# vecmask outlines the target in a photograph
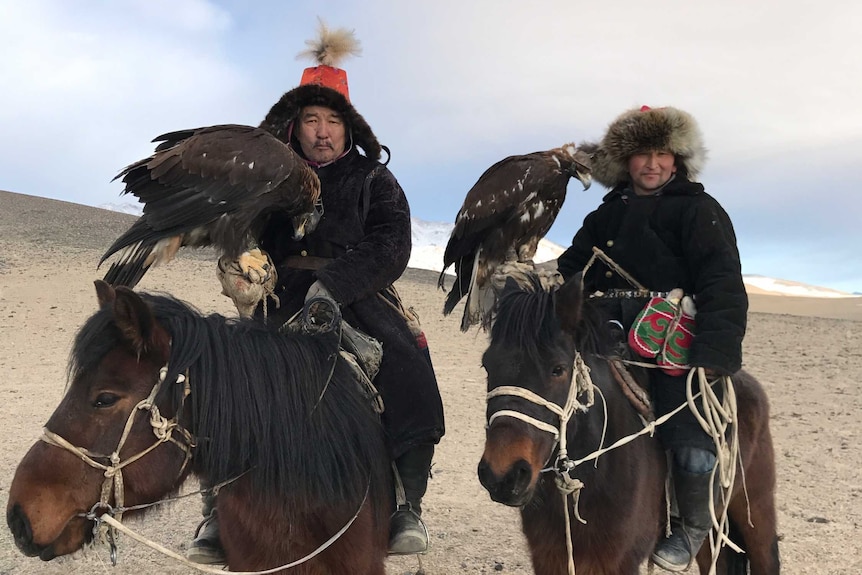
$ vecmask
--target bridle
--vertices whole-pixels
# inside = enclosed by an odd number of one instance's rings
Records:
[[[576,349],[572,369],[572,375],[565,404],[561,406],[525,388],[517,386],[500,386],[487,393],[487,402],[496,397],[507,396],[518,397],[545,408],[557,416],[559,423],[558,428],[519,411],[506,409],[498,410],[490,414],[488,418],[487,429],[499,417],[509,417],[517,419],[554,436],[555,441],[542,472],[554,471],[555,475],[555,484],[562,495],[565,520],[568,572],[573,575],[575,571],[572,555],[572,540],[567,497],[572,495],[575,517],[584,524],[585,522],[578,514],[578,501],[580,489],[585,485],[570,474],[576,465],[567,455],[567,429],[569,421],[577,411],[586,412],[594,403],[595,388],[590,375],[590,369],[583,360],[581,353]],[[548,467],[547,463],[553,456],[555,447],[558,447],[556,460],[553,466]],[[582,403],[577,399],[582,393],[586,393],[586,402]]]
[[[169,369],[165,366],[159,370],[159,377],[147,398],[140,401],[130,412],[117,446],[113,452],[108,456],[92,452],[86,448],[76,446],[64,438],[45,427],[40,438],[43,442],[66,450],[78,457],[90,466],[104,471],[105,480],[102,485],[99,502],[94,505],[87,517],[92,519],[96,510],[104,510],[121,520],[125,505],[124,494],[123,468],[137,461],[164,443],[171,442],[184,452],[184,460],[177,477],[182,475],[191,457],[195,443],[193,435],[179,424],[178,418],[182,412],[183,403],[190,393],[190,387],[187,374],[178,374],[175,383],[183,385],[183,393],[180,405],[173,418],[168,419],[161,415],[154,401],[156,396],[163,385]],[[128,438],[139,411],[148,411],[150,424],[156,439],[152,445],[125,459],[120,459],[120,453]],[[109,460],[109,465],[98,462],[97,459]],[[114,498],[114,506],[109,504],[112,493]],[[174,432],[180,435],[180,439],[174,438]]]
[[[548,400],[528,389],[518,386],[500,386],[489,391],[486,397],[487,402],[496,397],[511,396],[520,398],[545,408],[553,413],[559,421],[559,425],[555,426],[539,420],[517,410],[503,409],[492,412],[488,417],[487,428],[490,428],[495,419],[502,417],[515,418],[554,436],[554,443],[549,454],[548,461],[553,456],[554,448],[559,446],[556,462],[553,468],[560,474],[565,473],[567,477],[571,461],[567,456],[567,424],[576,412],[586,412],[594,403],[595,388],[590,375],[590,369],[583,360],[580,352],[576,350],[572,370],[572,376],[564,405],[560,405]],[[586,393],[586,402],[582,403],[577,399],[582,393]]]

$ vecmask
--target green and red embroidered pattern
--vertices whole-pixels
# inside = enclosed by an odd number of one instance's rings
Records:
[[[639,355],[646,358],[656,358],[656,364],[663,368],[668,375],[682,375],[690,369],[688,362],[688,351],[693,340],[694,318],[683,312],[676,300],[659,297],[653,297],[636,318],[628,334],[628,344]]]

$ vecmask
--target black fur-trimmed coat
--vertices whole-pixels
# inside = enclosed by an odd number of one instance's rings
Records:
[[[592,255],[592,247],[596,245],[649,290],[668,291],[679,287],[696,299],[695,337],[690,352],[690,364],[730,375],[740,369],[742,360],[742,342],[746,328],[748,300],[742,279],[740,260],[733,226],[725,210],[700,185],[681,178],[672,180],[657,196],[636,196],[629,185],[618,186],[605,196],[602,204],[585,218],[583,226],[575,235],[571,246],[558,258],[558,269],[566,280],[582,270]],[[597,260],[584,276],[585,287],[589,292],[613,288],[630,289],[630,284]],[[623,310],[621,319],[627,328],[637,310]]]
[[[350,324],[383,343],[383,360],[375,382],[383,398],[385,406],[383,421],[391,454],[395,458],[416,444],[437,443],[444,433],[443,406],[434,372],[425,350],[421,350],[402,316],[378,296],[379,292],[394,283],[406,269],[411,250],[411,225],[409,207],[403,191],[392,173],[384,167],[353,149],[344,157],[331,164],[318,169],[324,213],[316,229],[300,241],[292,240],[293,228],[288,218],[273,218],[261,237],[259,246],[270,254],[277,267],[278,279],[276,294],[280,300],[280,308],[274,311],[270,308],[270,321],[279,325],[302,308],[307,289],[318,278],[341,305],[343,316]],[[285,257],[298,255],[334,258],[328,264],[316,271],[293,269],[285,265]],[[367,215],[363,196],[366,176],[379,166],[368,186]]]

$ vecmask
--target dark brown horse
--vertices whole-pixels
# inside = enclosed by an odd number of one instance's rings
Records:
[[[578,352],[583,357],[596,390],[592,408],[574,411],[565,435],[569,460],[576,461],[645,427],[612,375],[603,357],[611,340],[605,321],[583,296],[577,281],[570,281],[556,291],[546,291],[536,279],[530,289],[519,288],[510,281],[501,297],[489,347],[482,358],[488,377],[488,426],[485,450],[478,467],[479,479],[494,501],[521,508],[522,527],[527,539],[535,572],[540,575],[566,575],[569,561],[563,496],[555,483],[554,468],[560,446],[554,431],[560,427],[559,413],[569,397]],[[665,500],[666,457],[656,439],[647,434],[573,468],[569,474],[584,483],[576,507],[568,497],[573,562],[578,575],[603,574],[634,575],[649,556],[659,538],[663,536],[667,516]],[[738,403],[739,441],[744,482],[738,474],[728,505],[732,540],[745,551],[744,556],[724,546],[719,558],[717,573],[743,574],[750,565],[751,575],[777,575],[779,570],[774,493],[775,475],[773,450],[768,424],[768,402],[762,387],[748,374],[740,371],[733,378]],[[712,557],[707,543],[696,557],[702,574],[708,572]],[[585,522],[577,521],[576,512]]]
[[[201,315],[185,304],[167,296],[142,294],[96,281],[101,308],[81,328],[72,347],[67,393],[46,425],[45,439],[33,445],[18,467],[9,495],[6,520],[22,552],[46,560],[74,552],[92,540],[93,516],[156,501],[177,490],[190,471],[214,484],[228,482],[217,492],[222,542],[231,570],[263,570],[304,558],[349,524],[335,543],[289,573],[384,575],[393,488],[379,420],[339,353],[337,332],[281,335],[254,321]],[[122,488],[104,473],[104,466],[122,474]]]

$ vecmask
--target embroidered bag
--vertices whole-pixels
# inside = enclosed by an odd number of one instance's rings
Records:
[[[694,337],[694,317],[696,313],[693,300],[689,296],[682,297],[682,290],[676,289],[669,293],[667,297],[652,297],[642,311],[636,316],[628,335],[628,341],[631,348],[639,355],[646,358],[656,358],[656,363],[669,375],[682,375],[690,369],[688,362],[688,352]]]
[[[694,337],[694,304],[690,297],[685,296],[679,305],[675,316],[668,329],[664,344],[656,362],[667,374],[673,376],[686,374],[691,368],[688,362],[689,351]]]

